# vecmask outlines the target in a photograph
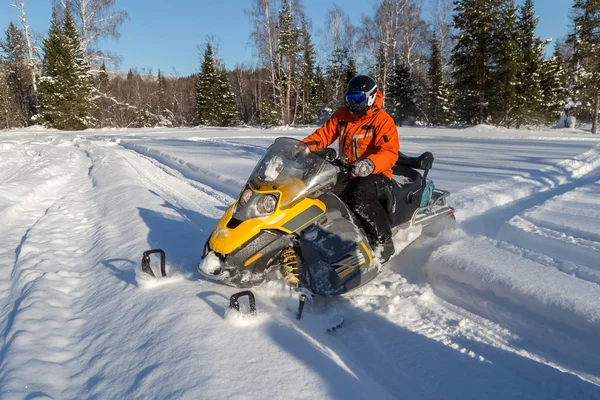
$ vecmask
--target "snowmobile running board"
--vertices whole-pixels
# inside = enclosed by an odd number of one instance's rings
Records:
[[[142,271],[152,276],[152,277],[156,277],[150,265],[150,254],[160,253],[160,268],[162,277],[167,277],[166,270],[166,257],[165,252],[161,249],[154,249],[143,252],[142,260]]]
[[[234,309],[239,312],[240,310],[239,298],[247,296],[249,301],[250,311],[251,315],[256,313],[256,307],[255,296],[251,291],[247,290],[233,294],[230,298],[230,309]]]

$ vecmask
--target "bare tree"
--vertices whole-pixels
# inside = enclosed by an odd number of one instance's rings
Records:
[[[412,72],[425,72],[420,70],[425,66],[425,55],[428,50],[429,37],[427,24],[422,17],[422,0],[406,0],[405,6],[399,16],[400,22],[400,28],[398,34],[398,43],[399,59],[411,68]]]
[[[451,21],[453,9],[453,0],[432,0],[432,8],[430,18],[432,25],[433,32],[434,32],[438,41],[444,61],[448,60],[451,52],[452,44],[452,23]]]
[[[427,24],[422,18],[422,0],[380,0],[375,8],[375,15],[374,20],[364,15],[361,26],[373,27],[365,32],[365,47],[370,57],[371,64],[379,83],[385,99],[389,81],[399,63],[404,64],[414,70],[425,66],[424,60],[427,49]]]
[[[94,62],[99,63],[107,61],[115,63],[118,59],[115,55],[101,51],[95,47],[99,38],[112,38],[117,39],[120,37],[119,28],[129,17],[128,12],[121,10],[114,10],[116,0],[54,0],[55,5],[57,5],[61,8],[69,7],[74,19],[78,26],[82,40],[82,47],[88,62]]]
[[[278,38],[279,34],[277,26],[276,16],[274,16],[275,0],[254,0],[252,10],[245,10],[253,27],[251,35],[251,40],[254,46],[260,66],[265,67],[270,73],[270,82],[274,92],[273,102],[277,102],[277,81],[278,69],[276,57]]]
[[[39,53],[35,47],[35,42],[31,32],[27,23],[25,8],[26,0],[20,0],[10,5],[18,11],[22,30],[24,34],[27,49],[27,60],[32,76],[32,82],[34,93],[37,93],[37,80],[36,71],[40,57]]]
[[[342,8],[335,4],[331,8],[326,11],[326,20],[324,29],[320,30],[318,34],[321,38],[321,46],[322,54],[330,54],[336,50],[347,49],[353,58],[358,61],[360,49],[356,41],[357,29],[352,23],[350,19],[345,13]]]

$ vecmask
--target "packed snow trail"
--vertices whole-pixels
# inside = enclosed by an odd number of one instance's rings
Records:
[[[492,246],[492,261],[512,253],[516,269],[537,261],[517,256],[520,250],[508,242],[470,237],[457,228],[422,238],[396,257],[388,268],[371,284],[339,299],[315,299],[300,324],[293,319],[297,304],[279,284],[266,285],[257,289],[259,316],[245,317],[228,311],[228,298],[236,289],[200,280],[194,271],[204,243],[218,219],[237,193],[263,149],[277,136],[304,135],[303,130],[266,131],[242,130],[189,130],[177,137],[179,130],[151,131],[111,133],[93,132],[80,136],[50,132],[12,132],[0,137],[0,215],[4,229],[0,233],[1,303],[0,398],[13,399],[48,396],[54,398],[439,398],[600,398],[600,387],[578,378],[573,372],[594,383],[597,376],[593,343],[580,333],[554,351],[534,342],[536,327],[554,328],[567,322],[569,335],[591,327],[572,328],[580,314],[545,316],[547,306],[535,292],[523,297],[525,279],[514,281],[508,297],[493,297],[489,288],[501,287],[508,277],[498,274],[495,280],[483,280],[483,294],[475,284],[459,286],[454,282],[486,274],[495,264],[477,266],[478,252]],[[138,272],[141,252],[159,246],[167,251],[169,279],[152,279]],[[556,147],[556,165],[567,157],[577,157],[585,143]],[[550,194],[558,199],[574,190],[595,190],[572,180]],[[329,335],[324,332],[330,318],[340,313],[347,317],[344,328]],[[518,314],[513,325],[502,307],[511,306],[517,297],[529,314]],[[440,143],[451,139],[453,156],[460,158],[458,138],[438,138]],[[582,295],[573,310],[586,310],[592,316],[596,309],[578,306],[591,298]],[[548,284],[559,285],[565,274],[547,274]],[[438,152],[438,175],[448,174]],[[590,354],[584,358],[577,345],[589,344]],[[218,174],[207,180],[201,171],[218,169]],[[504,174],[510,170],[505,160],[496,161]],[[508,150],[518,145],[513,139],[503,142]],[[455,190],[442,180],[435,177],[439,187]],[[543,163],[532,157],[528,168]],[[493,173],[480,179],[497,182]],[[415,147],[432,139],[415,139]],[[541,199],[526,206],[537,206],[547,199]],[[527,212],[519,207],[514,215]],[[582,235],[581,229],[569,233]]]
[[[84,281],[90,271],[84,257],[93,247],[95,226],[88,216],[90,204],[87,197],[91,188],[87,174],[90,163],[83,153],[73,150],[71,141],[54,137],[50,143],[37,151],[35,143],[22,153],[34,157],[29,159],[31,171],[25,177],[38,177],[43,181],[33,184],[13,176],[11,183],[0,192],[12,195],[19,199],[13,207],[3,208],[3,220],[10,228],[4,232],[9,234],[3,243],[8,244],[15,233],[25,230],[14,251],[12,272],[3,276],[10,277],[10,285],[4,293],[2,336],[3,342],[0,352],[0,397],[8,398],[11,393],[22,393],[23,387],[38,395],[54,396],[69,385],[69,379],[76,367],[73,361],[77,356],[78,331],[83,321],[75,314],[73,305],[77,298],[83,295]],[[31,381],[32,375],[37,377],[35,384]],[[36,187],[27,193],[20,191]],[[13,248],[14,242],[7,247]]]

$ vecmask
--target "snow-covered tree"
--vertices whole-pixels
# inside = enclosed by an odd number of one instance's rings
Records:
[[[44,41],[44,71],[39,83],[39,102],[41,112],[35,120],[47,126],[63,130],[79,130],[92,127],[97,123],[91,114],[93,107],[93,96],[94,90],[88,64],[84,57],[78,32],[70,12],[67,10],[62,21],[58,18],[58,14],[54,12],[50,30],[48,36]]]
[[[204,59],[201,65],[201,70],[197,77],[196,90],[195,123],[197,124],[215,126],[229,126],[238,123],[237,110],[234,97],[226,73],[223,68],[219,66],[213,52],[213,47],[210,42],[205,45]]]
[[[313,98],[316,105],[316,123],[321,124],[325,122],[330,116],[333,110],[327,107],[327,87],[325,75],[321,66],[316,66],[314,74],[314,87]]]
[[[519,34],[517,26],[517,8],[512,0],[498,0],[493,17],[496,23],[489,38],[489,45],[491,60],[490,73],[488,83],[489,92],[487,96],[489,106],[488,110],[492,123],[509,127],[515,124],[515,114],[517,110],[517,89],[520,83],[518,78],[523,66],[518,41]]]
[[[600,111],[600,0],[575,0],[573,5],[574,17],[573,21],[575,30],[570,39],[574,45],[574,51],[573,60],[575,64],[578,77],[576,88],[579,100],[583,108],[589,110],[592,121],[592,133],[596,134],[598,131],[598,126]]]
[[[219,94],[219,102],[220,106],[219,111],[219,126],[233,126],[239,124],[239,119],[235,97],[232,91],[231,85],[228,78],[227,72],[224,67],[219,70],[218,82]]]
[[[10,120],[11,116],[11,100],[10,91],[7,80],[7,69],[4,63],[0,59],[0,128],[5,129],[11,128],[11,124]]]
[[[560,57],[559,49],[555,49],[553,57],[549,60],[545,61],[541,73],[542,103],[541,105],[542,115],[546,121],[553,123],[559,119],[569,96],[569,84],[568,75],[565,66],[565,61]]]
[[[92,63],[94,62],[98,63],[106,61],[116,62],[116,56],[110,53],[104,52],[97,48],[98,42],[102,39],[110,38],[117,39],[120,37],[119,28],[129,17],[127,12],[122,10],[113,10],[116,4],[116,0],[53,0],[59,3],[63,10],[68,9],[74,20],[78,28],[81,42],[81,48],[88,62]]]
[[[35,114],[35,97],[33,85],[33,77],[31,69],[27,60],[27,47],[24,33],[15,24],[11,22],[6,31],[4,40],[0,40],[0,59],[4,62],[5,76],[5,81],[10,99],[9,103],[10,115],[10,125],[13,127],[20,127],[28,125],[32,116]]]
[[[345,48],[342,49],[334,49],[325,68],[325,72],[327,89],[326,92],[329,97],[326,101],[326,105],[328,108],[335,109],[343,105],[344,101],[343,97],[350,79],[357,74],[356,62],[351,58],[349,50]]]
[[[417,117],[416,90],[410,67],[400,63],[396,68],[388,86],[388,104],[386,108],[398,125],[405,123],[413,124]]]
[[[271,97],[267,96],[264,99],[260,107],[260,123],[264,125],[268,125],[270,126],[279,124],[279,114],[275,108],[273,101]]]
[[[431,45],[431,55],[429,61],[428,77],[429,85],[426,98],[427,119],[430,124],[437,125],[445,125],[450,123],[452,118],[450,95],[450,91],[448,85],[444,82],[443,64],[440,44],[434,32]]]
[[[206,46],[200,72],[198,75],[196,86],[196,96],[195,119],[196,124],[217,126],[218,117],[218,105],[217,101],[218,83],[219,76],[217,72],[214,58],[213,49],[210,41]]]
[[[451,60],[453,71],[455,105],[456,117],[459,121],[471,124],[487,122],[491,117],[494,123],[511,124],[515,106],[517,75],[519,69],[518,56],[516,18],[516,9],[513,0],[456,0],[453,22],[456,33],[456,43],[453,49]]]
[[[453,69],[452,74],[454,84],[456,117],[461,122],[471,124],[484,123],[488,115],[487,105],[488,83],[490,72],[490,36],[488,32],[493,23],[488,3],[478,0],[461,0],[455,2],[453,26],[457,31],[455,37],[456,43],[452,51],[451,60]]]
[[[317,106],[315,95],[315,60],[316,54],[308,22],[305,17],[302,22],[300,45],[300,74],[299,78],[300,84],[299,98],[298,98],[300,113],[300,123],[307,124],[315,123],[317,118],[316,112]]]
[[[517,21],[518,49],[519,60],[521,64],[519,70],[517,78],[517,88],[516,109],[515,111],[517,128],[529,121],[538,119],[542,110],[544,101],[544,96],[541,83],[542,77],[542,70],[545,66],[544,43],[535,33],[539,18],[535,16],[534,5],[533,0],[525,0],[519,10],[519,16]]]

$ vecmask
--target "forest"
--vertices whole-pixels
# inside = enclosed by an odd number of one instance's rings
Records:
[[[37,124],[63,130],[115,127],[258,126],[321,124],[342,104],[348,79],[359,73],[372,75],[384,96],[384,107],[399,125],[444,126],[486,124],[511,128],[554,126],[565,113],[579,123],[590,123],[592,133],[597,133],[600,104],[600,0],[574,0],[569,17],[569,34],[553,41],[553,54],[546,56],[550,41],[535,35],[538,21],[533,0],[444,0],[377,0],[371,8],[367,4],[358,24],[354,25],[341,7],[335,5],[325,11],[325,26],[316,29],[305,13],[302,0],[252,0],[245,12],[252,30],[248,42],[254,50],[254,60],[228,69],[218,55],[218,38],[209,36],[200,44],[198,71],[190,76],[172,76],[150,70],[114,71],[115,56],[99,46],[100,38],[119,37],[119,28],[130,20],[126,10],[120,10],[116,0],[55,0],[49,31],[40,38],[33,35],[27,21],[26,0],[17,0],[11,5],[16,16],[0,38],[0,128],[9,129]],[[317,62],[317,49],[329,49],[323,62]]]

